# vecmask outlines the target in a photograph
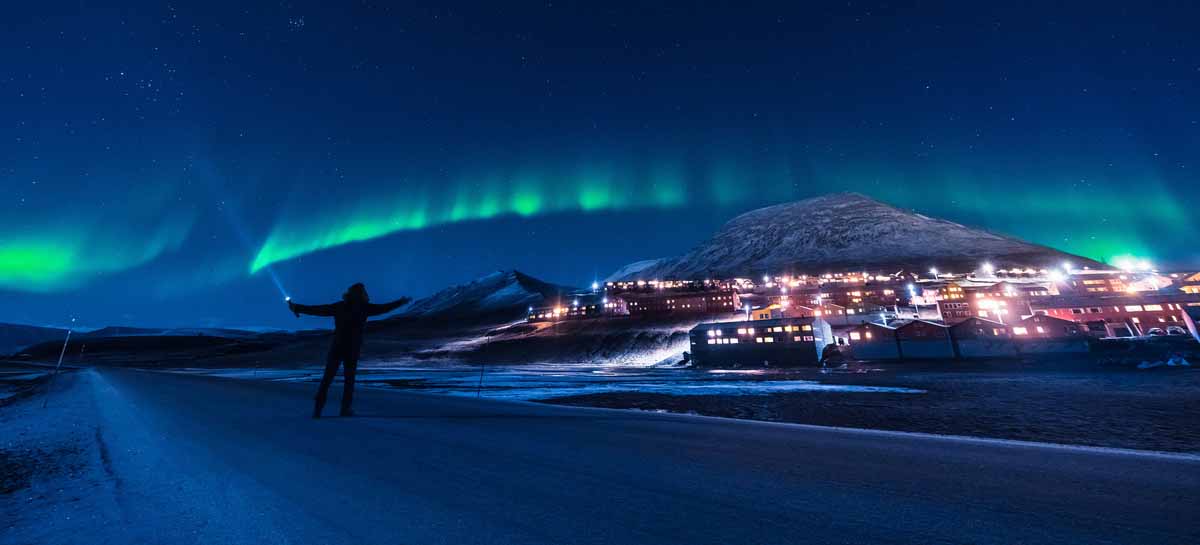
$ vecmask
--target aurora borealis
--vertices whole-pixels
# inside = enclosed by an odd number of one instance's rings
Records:
[[[148,2],[123,8],[53,3],[13,8],[0,41],[15,56],[0,83],[0,178],[6,197],[0,217],[0,320],[53,325],[73,316],[89,324],[292,325],[265,266],[292,292],[309,300],[336,296],[349,282],[366,281],[374,293],[419,296],[500,268],[516,268],[551,281],[581,285],[631,261],[682,253],[741,210],[834,191],[857,191],[902,207],[1019,237],[1104,261],[1126,254],[1178,267],[1196,266],[1200,136],[1200,40],[1188,25],[1200,12],[1188,4],[1139,8],[1092,3],[1046,7],[862,4],[822,7],[743,3],[684,6],[607,3],[598,7],[513,3],[333,6],[321,3],[170,5]]]

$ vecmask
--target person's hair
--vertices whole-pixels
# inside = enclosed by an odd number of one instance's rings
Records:
[[[369,296],[363,283],[355,283],[349,287],[343,296],[343,300],[362,303],[369,303]]]

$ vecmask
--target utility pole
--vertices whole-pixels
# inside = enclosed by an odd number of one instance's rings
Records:
[[[68,329],[60,355],[54,371],[49,379],[48,379],[46,387],[46,393],[43,399],[43,409],[47,407],[49,393],[51,384],[52,384],[60,369],[67,349],[72,331],[72,329]],[[71,322],[75,322],[73,318]]]

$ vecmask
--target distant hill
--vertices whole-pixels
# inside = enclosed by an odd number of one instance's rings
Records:
[[[147,328],[123,326],[110,326],[84,333],[75,334],[82,338],[98,338],[144,336],[208,336],[234,338],[255,336],[262,332],[256,331],[221,328]]]
[[[15,324],[0,323],[0,354],[11,354],[17,352],[26,347],[44,342],[55,340],[62,341],[66,335],[66,330],[62,329]]]
[[[899,209],[857,193],[838,193],[758,209],[743,214],[726,223],[713,237],[680,257],[638,262],[626,266],[612,275],[608,280],[697,279],[709,277],[752,277],[766,273],[817,273],[865,269],[883,269],[925,271],[931,267],[959,271],[974,270],[982,261],[989,261],[998,268],[1021,266],[1045,267],[1058,266],[1068,260],[1076,266],[1104,267],[1098,262],[1043,246]]]
[[[523,316],[529,306],[538,306],[577,289],[548,283],[515,270],[492,272],[466,284],[449,287],[430,296],[416,301],[403,309],[398,315],[402,318],[449,319],[515,318]]]

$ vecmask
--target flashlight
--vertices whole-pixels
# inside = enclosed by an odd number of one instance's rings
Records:
[[[291,301],[291,297],[290,296],[286,296],[285,299],[286,302],[290,302]]]

